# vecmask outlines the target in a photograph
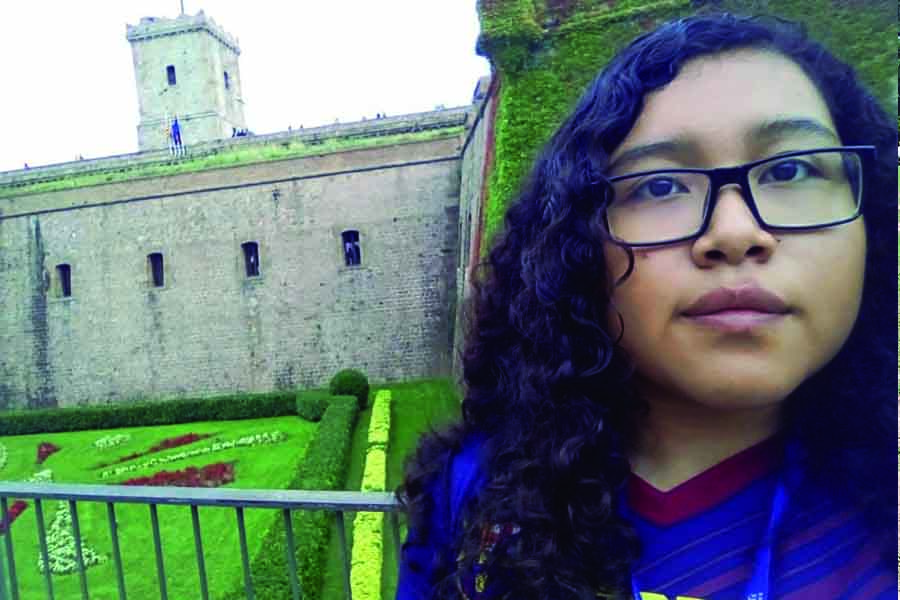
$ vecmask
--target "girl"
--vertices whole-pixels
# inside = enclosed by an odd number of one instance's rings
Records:
[[[487,275],[475,285],[463,358],[466,389],[461,423],[423,437],[398,492],[410,519],[403,550],[397,599],[460,598],[560,599],[564,598],[847,599],[896,598],[893,368],[895,363],[894,164],[895,126],[850,69],[789,22],[726,15],[682,18],[635,40],[602,71],[538,158],[528,183],[505,217],[506,232],[489,254]]]

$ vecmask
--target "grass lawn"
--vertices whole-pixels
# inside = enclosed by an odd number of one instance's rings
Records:
[[[460,417],[460,397],[451,379],[429,379],[392,384],[373,385],[370,391],[370,406],[376,392],[381,389],[389,389],[392,393],[392,417],[387,470],[387,485],[389,490],[394,490],[400,484],[403,474],[403,462],[406,456],[414,450],[419,436],[428,429],[429,424],[437,424]],[[353,449],[345,489],[358,490],[361,484],[364,457],[371,407],[361,413],[354,432]],[[338,539],[333,528],[329,551],[329,559],[324,579],[322,599],[343,598],[343,576]],[[394,598],[396,593],[398,565],[395,548],[390,530],[386,528],[384,543],[384,564],[382,580],[382,597],[386,600]],[[352,546],[352,520],[355,513],[347,513],[344,520],[348,526],[349,550]],[[406,529],[401,524],[401,543],[405,539]]]
[[[235,462],[235,481],[224,488],[283,489],[292,477],[318,425],[293,416],[254,420],[191,423],[167,426],[28,435],[0,438],[8,451],[8,463],[0,472],[0,480],[15,481],[24,480],[39,470],[51,468],[56,483],[108,483],[151,474],[158,470],[172,471],[219,462]],[[138,599],[159,597],[149,510],[146,506],[116,505],[116,511],[127,596]],[[140,462],[155,456],[165,456],[249,435],[280,430],[289,437],[286,441],[270,445],[228,449],[131,472],[108,480],[101,480],[93,465],[132,453],[145,450],[165,438],[190,433],[215,433],[213,437],[130,461]],[[169,598],[197,598],[200,594],[190,514],[188,507],[159,506],[158,510]],[[242,574],[235,511],[223,508],[201,508],[199,512],[210,595],[214,598],[230,590]],[[78,503],[78,513],[82,536],[86,545],[106,557],[106,561],[87,569],[88,586],[93,599],[101,600],[118,598],[106,509],[103,503]],[[38,600],[46,597],[45,586],[38,565],[39,548],[33,502],[15,522],[12,529],[19,588],[22,600]],[[245,510],[245,518],[250,556],[254,556],[276,511],[266,509]],[[55,598],[80,598],[79,575],[53,575]],[[130,433],[132,440],[112,449],[98,450],[92,445],[95,440],[109,433]],[[36,450],[39,443],[47,441],[62,448],[36,467]],[[56,501],[43,502],[45,525],[48,529],[56,510]]]

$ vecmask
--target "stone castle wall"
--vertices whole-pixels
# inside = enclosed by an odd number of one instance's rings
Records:
[[[462,382],[462,368],[460,357],[463,347],[463,326],[465,303],[470,294],[470,269],[478,262],[480,237],[478,233],[482,222],[482,192],[485,185],[485,165],[489,148],[489,134],[492,104],[496,102],[496,96],[490,93],[490,77],[483,77],[476,89],[472,123],[469,127],[468,136],[462,152],[459,231],[459,257],[456,270],[456,304],[453,308],[454,328],[456,332],[452,354],[452,376],[457,382]]]
[[[450,374],[458,264],[460,199],[464,136],[455,135],[430,141],[402,144],[0,199],[0,408],[54,406],[161,397],[323,385],[339,368],[359,367],[375,382]],[[359,230],[362,265],[345,267],[341,231]],[[247,278],[241,244],[250,240],[259,244],[260,276]],[[148,253],[163,253],[166,285],[154,288],[148,265]],[[62,298],[56,265],[71,264],[72,297]]]

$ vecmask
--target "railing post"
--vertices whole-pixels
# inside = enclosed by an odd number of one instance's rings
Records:
[[[401,539],[399,525],[398,515],[396,511],[390,511],[388,514],[390,521],[394,545],[397,564],[399,565],[402,557],[401,544]]]
[[[9,574],[11,594],[12,600],[19,600],[18,585],[15,566],[15,562],[11,530],[12,520],[7,518],[9,515],[7,501],[7,497],[0,497],[0,514],[2,514],[2,521],[6,523],[6,530],[4,535]]]
[[[43,513],[42,502],[40,499],[35,499],[35,503],[36,517],[41,555],[45,567],[44,572],[44,576],[48,599],[54,600],[54,595],[52,585],[52,574],[50,568],[49,554],[47,544]]]
[[[254,600],[254,595],[247,543],[243,512],[242,507],[235,507],[237,519],[240,546],[245,588],[245,592],[247,600]]]
[[[292,523],[292,518],[290,509],[283,509],[283,514],[286,536],[286,550],[289,573],[289,577],[292,589],[293,600],[300,600],[302,594],[298,580],[296,564],[294,539]]]
[[[118,539],[117,524],[115,515],[113,502],[107,502],[107,512],[110,530],[114,562],[116,570],[118,592],[120,600],[126,600],[126,595],[121,557]]]
[[[201,594],[202,600],[208,600],[208,586],[203,553],[201,533],[199,521],[198,506],[191,503],[191,513],[193,530],[195,541],[195,549],[198,565],[198,573],[200,580]]]
[[[149,504],[153,534],[158,578],[160,589],[160,594],[161,600],[168,600],[164,566],[162,553],[157,510],[156,503]]]
[[[72,521],[73,533],[75,538],[76,554],[76,561],[79,569],[81,592],[83,600],[89,600],[86,575],[86,569],[84,564],[79,522],[76,503],[74,500],[69,500],[68,503]]]
[[[2,546],[0,546],[0,600],[8,600],[9,598],[7,587],[6,569],[5,564],[6,560],[5,553]]]
[[[344,514],[342,510],[335,511],[343,565],[345,596],[347,600],[352,600],[352,594],[350,576],[350,559],[348,551],[345,527]]]

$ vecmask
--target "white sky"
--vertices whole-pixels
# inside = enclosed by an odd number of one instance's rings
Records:
[[[216,23],[239,40],[241,77],[248,128],[258,134],[311,126],[373,118],[378,111],[392,115],[430,110],[441,103],[447,107],[469,104],[478,79],[490,72],[488,62],[474,53],[479,27],[474,0],[184,0],[185,13],[194,14],[203,9]],[[0,171],[73,160],[79,154],[90,158],[137,151],[138,108],[130,44],[125,40],[126,24],[137,25],[143,16],[174,17],[180,12],[179,0],[4,0],[0,6],[0,54],[3,70],[0,92]]]

